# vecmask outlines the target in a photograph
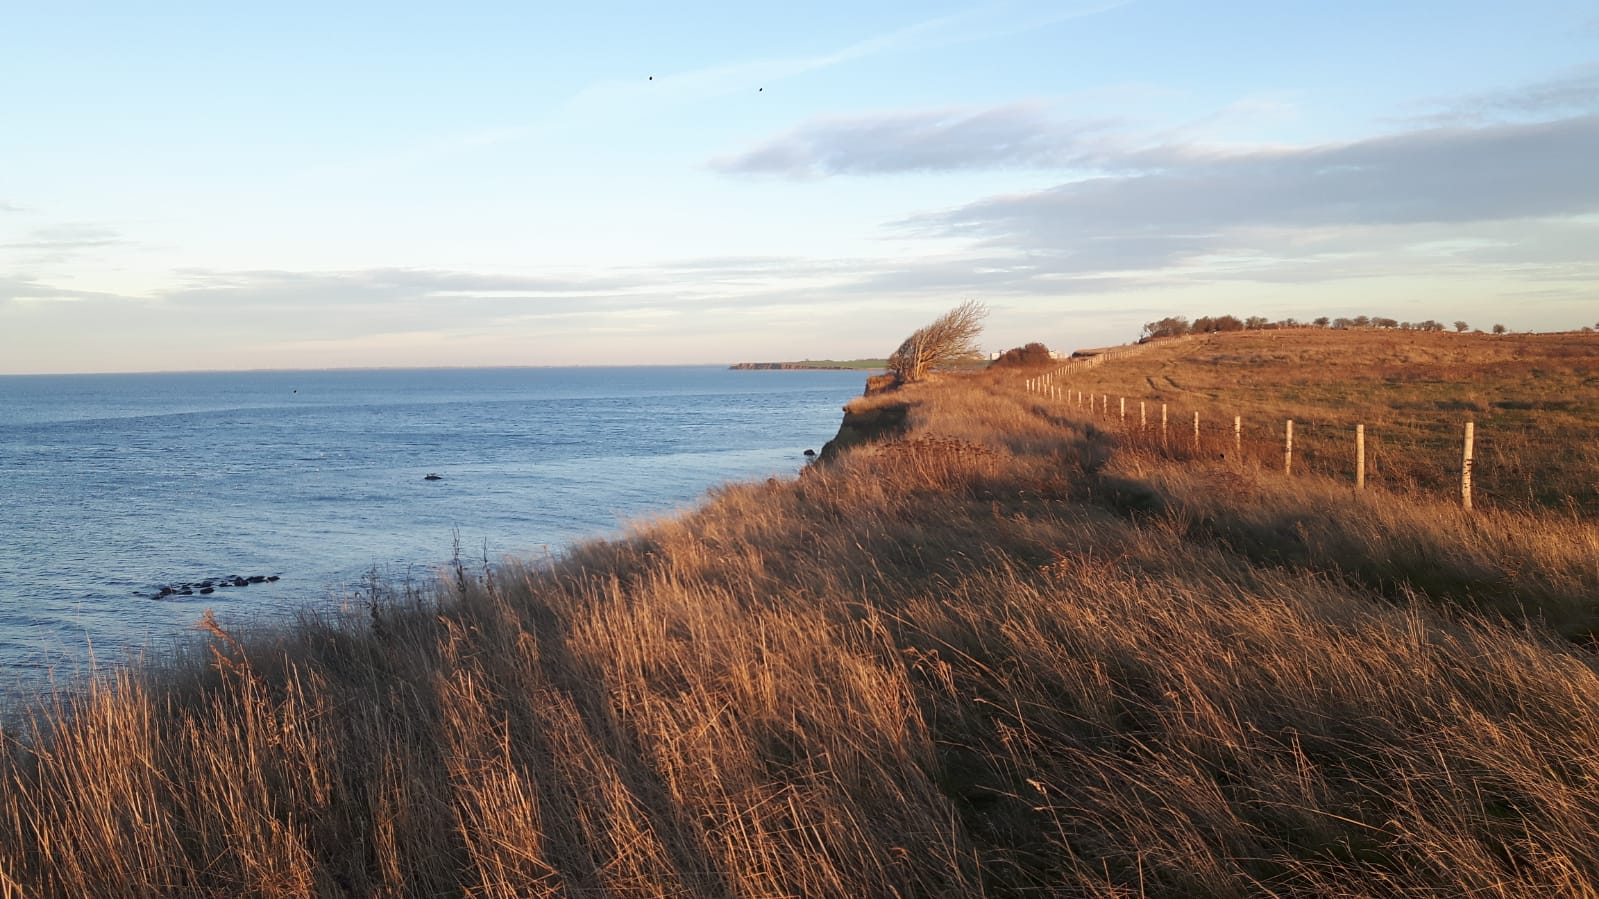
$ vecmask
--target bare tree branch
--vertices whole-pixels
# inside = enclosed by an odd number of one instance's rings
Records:
[[[987,314],[986,306],[975,300],[968,300],[908,337],[889,358],[888,366],[899,382],[911,382],[923,379],[931,369],[972,357],[980,352],[974,340],[982,332],[982,323]]]

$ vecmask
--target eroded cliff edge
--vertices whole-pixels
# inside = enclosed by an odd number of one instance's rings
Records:
[[[863,396],[842,406],[844,415],[836,436],[826,443],[817,459],[818,463],[830,463],[843,449],[862,444],[891,438],[905,433],[909,403],[897,397],[899,384],[892,374],[868,376]]]

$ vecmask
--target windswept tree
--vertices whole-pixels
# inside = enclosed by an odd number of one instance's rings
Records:
[[[888,359],[888,367],[900,383],[922,380],[932,368],[980,356],[980,351],[974,340],[982,332],[982,323],[987,314],[987,306],[975,300],[968,300],[909,336]]]
[[[1143,326],[1144,339],[1159,339],[1183,336],[1189,334],[1191,330],[1191,325],[1186,317],[1172,316],[1148,323]]]

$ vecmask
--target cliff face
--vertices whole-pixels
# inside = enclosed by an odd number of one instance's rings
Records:
[[[825,444],[817,460],[821,463],[831,462],[844,448],[892,438],[906,432],[909,403],[892,399],[892,376],[876,376],[868,379],[866,395],[843,406],[844,417],[834,438]]]

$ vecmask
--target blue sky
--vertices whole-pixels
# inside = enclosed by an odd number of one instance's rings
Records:
[[[912,329],[967,298],[989,304],[988,349],[1039,340],[1061,350],[1133,340],[1144,322],[1170,315],[1375,316],[1552,331],[1599,323],[1599,10],[1590,2],[1180,2],[658,3],[261,4],[246,12],[213,4],[0,3],[0,373],[380,366],[672,363],[885,355]]]

